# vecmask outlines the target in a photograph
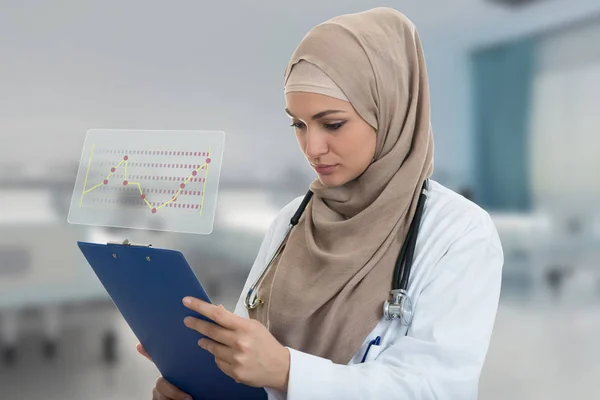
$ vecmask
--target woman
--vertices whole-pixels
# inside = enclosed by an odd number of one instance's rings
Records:
[[[220,368],[238,382],[266,389],[270,398],[309,399],[476,399],[478,382],[489,343],[498,304],[503,256],[497,233],[488,214],[464,198],[431,180],[433,152],[428,83],[422,49],[415,27],[401,13],[384,7],[337,17],[312,29],[298,46],[285,72],[286,107],[302,151],[319,176],[310,186],[314,194],[300,220],[286,238],[286,227],[303,198],[297,198],[282,210],[267,233],[234,313],[195,299],[185,299],[183,304],[216,321],[220,326],[190,318],[184,324],[208,337],[198,343],[214,355]],[[389,299],[396,260],[407,237],[425,181],[429,181],[428,198],[424,206],[408,286],[415,310],[411,325],[384,318],[382,305]],[[245,308],[245,295],[283,239],[285,247],[260,282],[258,308]],[[185,399],[186,395],[161,378],[154,389],[154,399]]]

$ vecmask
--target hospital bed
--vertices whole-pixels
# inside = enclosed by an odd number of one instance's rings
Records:
[[[537,241],[540,235],[548,230],[549,222],[546,216],[527,213],[505,212],[491,212],[490,214],[498,232],[502,245],[504,257],[502,295],[508,297],[521,299],[531,299],[538,288],[539,280],[533,265],[534,254],[538,245]]]
[[[579,284],[577,296],[582,296],[581,290],[586,290],[588,297],[596,296],[600,290],[600,215],[594,206],[586,207],[578,207],[553,204],[553,207],[547,207],[531,213],[491,213],[502,243],[505,259],[503,275],[503,292],[539,301],[556,300],[566,287],[575,285],[577,281],[589,281],[584,285]]]

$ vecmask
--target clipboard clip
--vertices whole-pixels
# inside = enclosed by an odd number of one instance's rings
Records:
[[[150,244],[136,244],[131,242],[127,239],[126,238],[123,242],[119,242],[111,241],[106,244],[111,245],[117,245],[126,246],[145,247],[152,247],[152,245]]]

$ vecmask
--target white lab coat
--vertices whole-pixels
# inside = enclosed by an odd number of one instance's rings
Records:
[[[409,331],[396,321],[381,320],[362,345],[348,365],[333,364],[330,360],[305,353],[290,348],[290,374],[287,394],[267,389],[269,399],[310,400],[343,399],[347,400],[384,399],[424,400],[435,399],[470,400],[478,397],[478,382],[490,340],[498,306],[503,258],[500,240],[489,214],[470,201],[432,180],[429,196],[425,205],[422,223],[417,241],[408,290],[416,310]],[[247,291],[279,244],[291,217],[301,202],[301,196],[283,208],[267,232],[236,307],[235,314],[248,317],[244,302]],[[360,363],[369,342],[377,336],[382,338],[380,345],[371,347],[365,363]]]

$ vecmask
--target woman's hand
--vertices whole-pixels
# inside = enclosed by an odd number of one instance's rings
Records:
[[[152,400],[192,400],[192,398],[178,389],[174,386],[169,383],[165,378],[161,377],[156,380],[156,385],[152,391]]]
[[[152,361],[151,357],[148,354],[141,343],[138,343],[136,347],[136,349],[138,352],[139,353],[150,361]]]
[[[183,392],[162,377],[158,377],[155,387],[152,392],[152,400],[192,400],[191,396],[190,396]],[[150,357],[142,345],[138,344],[136,347],[138,352],[149,360],[152,361]]]
[[[218,367],[237,382],[256,387],[266,387],[275,389],[283,392],[287,391],[288,379],[290,364],[288,349],[281,345],[261,323],[255,320],[241,317],[226,310],[222,305],[216,306],[195,298],[186,297],[183,301],[184,306],[205,316],[216,323],[215,324],[193,317],[187,317],[184,321],[185,325],[207,337],[200,339],[199,346],[213,354]]]
[[[152,400],[193,400],[190,396],[180,390],[161,377],[157,379],[156,385],[152,392]]]

